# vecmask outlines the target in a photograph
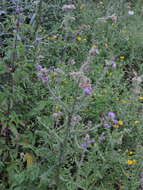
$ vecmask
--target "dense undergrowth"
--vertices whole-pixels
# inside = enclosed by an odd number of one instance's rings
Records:
[[[142,88],[143,84],[143,4],[142,0],[131,1],[123,0],[105,0],[101,1],[91,0],[86,1],[82,0],[76,1],[55,0],[51,1],[41,0],[3,0],[0,4],[0,41],[1,45],[0,52],[0,172],[0,190],[7,190],[124,190],[143,190],[143,92]]]

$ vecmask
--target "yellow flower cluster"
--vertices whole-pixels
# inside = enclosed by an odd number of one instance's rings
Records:
[[[61,110],[61,106],[55,106],[54,109],[56,111],[60,111]]]
[[[120,125],[117,124],[113,125],[113,128],[119,128],[119,126]]]
[[[120,56],[120,59],[123,60],[124,60],[125,57],[124,56]]]
[[[87,41],[87,39],[86,38],[82,38],[79,36],[75,38],[77,39],[75,40],[80,41]]]
[[[119,125],[123,125],[123,121],[121,120],[119,120],[118,123]]]
[[[127,155],[131,156],[135,154],[135,153],[131,151],[127,153],[129,154]]]
[[[56,35],[51,35],[53,36],[49,36],[48,39],[57,39],[59,37]]]
[[[128,165],[132,165],[137,163],[137,161],[135,160],[129,160],[127,161]]]
[[[113,128],[118,128],[123,125],[123,121],[121,120],[119,120],[117,124],[113,125]]]
[[[143,100],[143,96],[141,96],[137,99],[142,100]]]
[[[110,72],[108,74],[109,76],[113,76],[111,75],[114,73]]]
[[[135,119],[134,124],[139,124],[141,122],[137,120],[136,121]]]

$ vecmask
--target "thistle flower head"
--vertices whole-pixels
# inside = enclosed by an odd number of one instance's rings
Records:
[[[44,82],[48,82],[49,80],[49,78],[47,77],[42,77],[42,81]]]
[[[104,123],[104,128],[110,128],[110,125],[106,123],[105,125]]]
[[[80,115],[77,115],[73,117],[73,120],[76,121],[81,121],[82,119]]]
[[[92,88],[88,88],[88,87],[84,89],[84,93],[88,95],[92,94]]]
[[[36,64],[36,69],[39,71],[41,71],[43,67],[42,66],[38,64],[37,66]]]
[[[108,116],[110,119],[114,119],[116,116],[114,112],[108,112]]]
[[[84,143],[81,144],[81,147],[85,148],[85,149],[89,147],[91,143],[95,143],[95,140],[94,139],[90,139],[90,135],[88,134],[87,133],[84,139]]]
[[[38,71],[37,76],[38,78],[42,78],[43,77],[43,73],[39,72]]]
[[[68,4],[70,5],[64,4],[66,5],[63,5],[62,9],[67,10],[71,10],[76,9],[76,8],[74,4]]]

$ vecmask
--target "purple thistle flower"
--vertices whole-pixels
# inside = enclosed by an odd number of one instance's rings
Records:
[[[36,41],[42,40],[42,38],[40,37],[36,37]]]
[[[49,66],[48,70],[50,70],[54,71],[55,67],[53,66]]]
[[[110,125],[108,124],[104,124],[104,128],[110,128]]]
[[[44,82],[48,82],[49,80],[49,78],[47,77],[42,77],[42,81]]]
[[[37,76],[38,78],[42,78],[43,77],[43,73],[39,72],[38,74],[37,72]]]
[[[95,140],[93,139],[89,139],[91,140],[87,140],[87,142],[88,144],[93,143],[95,143]]]
[[[115,68],[116,68],[116,64],[115,61],[112,61],[112,67]]]
[[[81,143],[81,147],[86,148],[88,147],[88,144],[87,143],[83,143],[82,145]]]
[[[108,117],[113,120],[116,116],[114,112],[108,112]]]
[[[36,69],[39,71],[41,71],[43,67],[40,65],[36,65]]]
[[[92,88],[86,87],[88,88],[84,88],[84,93],[88,95],[90,95],[92,92]]]
[[[45,68],[43,68],[40,70],[44,73],[47,73],[49,71]]]
[[[81,147],[86,148],[88,148],[89,147],[91,143],[95,143],[95,140],[94,139],[90,139],[90,138],[89,134],[86,134],[84,143],[81,144]]]
[[[118,124],[118,120],[113,120],[114,124]]]
[[[81,115],[78,115],[74,116],[73,120],[76,121],[81,121],[83,119],[79,116]]]
[[[70,5],[64,4],[66,5],[63,5],[62,9],[67,10],[71,10],[76,9],[76,8],[74,4],[68,4]]]

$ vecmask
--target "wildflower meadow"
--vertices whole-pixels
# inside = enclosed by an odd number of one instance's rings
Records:
[[[0,190],[143,190],[143,0],[0,0]]]

